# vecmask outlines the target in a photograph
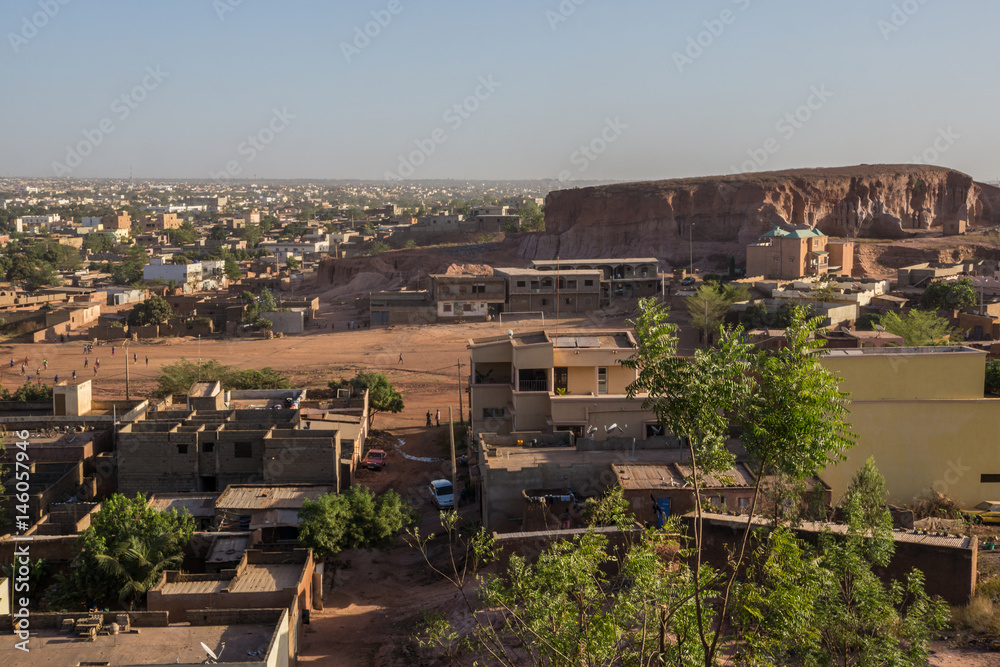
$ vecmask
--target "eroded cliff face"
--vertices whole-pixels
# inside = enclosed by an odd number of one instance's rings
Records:
[[[732,254],[741,263],[745,258],[745,246],[777,224],[811,225],[830,236],[845,237],[903,238],[923,230],[939,228],[948,220],[965,219],[972,225],[1000,222],[1000,190],[974,182],[971,176],[946,168],[918,165],[864,165],[856,167],[794,170],[716,177],[621,184],[551,192],[545,202],[546,232],[520,237],[518,255],[529,259],[574,258],[622,256],[656,256],[669,266],[687,266],[692,245],[696,265],[708,268],[724,264]]]

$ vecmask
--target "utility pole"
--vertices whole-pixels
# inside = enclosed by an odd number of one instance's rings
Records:
[[[557,328],[559,326],[560,304],[560,274],[559,257],[557,254],[556,261],[557,264],[556,269],[556,326]]]
[[[130,401],[130,383],[128,353],[128,342],[127,339],[123,348],[125,359],[125,379],[126,385],[125,389],[126,397],[126,401]]]
[[[706,347],[710,347],[708,335],[709,331],[708,322],[708,299],[706,298],[704,299],[705,309],[705,318],[704,322],[705,330],[705,343]]]
[[[457,477],[457,468],[454,423],[452,409],[449,405],[449,423],[450,449],[452,472],[451,478],[453,490],[454,507],[457,512],[458,504]]]
[[[462,362],[458,360],[458,387],[459,409],[459,420],[460,424],[464,424],[463,417],[463,400],[462,371],[461,373]]]

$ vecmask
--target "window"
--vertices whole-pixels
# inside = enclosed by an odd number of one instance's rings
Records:
[[[463,312],[468,312],[473,310],[473,306],[469,303],[464,303],[466,304],[462,304],[462,308]]]
[[[571,280],[567,281],[567,288],[572,289],[576,289],[577,287],[577,281],[575,280]]]
[[[980,483],[1000,483],[1000,474],[981,474],[981,478]]]
[[[526,286],[526,282],[522,280],[520,280],[516,282],[516,286],[518,287],[522,287],[522,288]]]
[[[252,458],[252,443],[248,442],[236,442],[234,449],[234,458]]]
[[[608,378],[607,367],[598,367],[597,392],[599,395],[608,393]]]
[[[540,299],[540,305],[543,306],[547,306],[548,304],[548,300],[544,298],[542,299]]]
[[[531,281],[530,289],[534,290],[538,290],[539,288],[539,282],[537,281]]]
[[[502,407],[497,408],[483,408],[483,419],[502,419],[506,418],[506,408]]]
[[[186,454],[188,450],[188,445],[186,444],[178,444],[177,447],[178,454]]]
[[[584,286],[588,287],[592,287],[594,283],[595,282],[591,279],[588,279],[584,280]]]
[[[739,510],[745,510],[749,508],[750,501],[750,497],[739,497],[737,500]]]
[[[452,312],[452,305],[449,303],[445,303],[447,304],[443,304],[443,312],[448,313]]]
[[[459,293],[466,293],[467,291],[467,286],[463,285],[460,285],[459,288]]]
[[[214,448],[215,442],[204,442],[201,450],[205,453],[214,453]]]
[[[486,291],[486,285],[484,284],[480,284],[478,285],[473,285],[472,288],[472,292],[475,293],[485,293]]]
[[[542,282],[542,287],[548,288],[552,287],[552,283],[553,284],[551,279],[544,279]]]
[[[567,297],[566,299],[565,297],[565,305],[572,305],[572,298]]]

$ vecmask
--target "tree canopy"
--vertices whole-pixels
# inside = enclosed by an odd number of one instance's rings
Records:
[[[287,389],[291,387],[288,380],[281,372],[270,367],[258,369],[240,369],[222,364],[213,358],[200,363],[182,358],[175,363],[164,365],[158,378],[155,395],[162,396],[173,394],[186,394],[193,383],[200,381],[217,380],[222,383],[223,389],[236,390],[271,389]]]
[[[130,326],[141,326],[159,324],[167,322],[173,315],[170,304],[163,297],[156,295],[152,295],[143,302],[136,304],[127,316],[127,321]]]
[[[162,512],[148,507],[147,500],[140,492],[133,499],[117,493],[103,502],[100,510],[93,516],[91,524],[77,539],[78,553],[68,574],[57,578],[54,588],[45,594],[53,606],[72,609],[83,608],[84,603],[105,603],[116,600],[123,604],[137,602],[155,584],[162,570],[180,566],[183,550],[195,528],[194,520],[188,513]]]
[[[391,489],[377,496],[367,487],[356,485],[341,493],[326,494],[313,501],[306,499],[300,512],[299,540],[306,546],[312,548],[316,557],[336,556],[342,551],[354,549],[387,549],[392,546],[401,531],[415,520],[415,512],[403,500],[396,491]]]
[[[882,315],[880,322],[886,331],[901,336],[907,346],[926,346],[947,344],[956,338],[960,340],[960,336],[955,330],[951,328],[947,320],[939,316],[934,311],[925,311],[913,309],[902,315],[890,311]]]
[[[391,383],[385,375],[377,372],[369,371],[362,371],[350,380],[338,380],[330,381],[327,385],[332,389],[351,387],[358,389],[368,389],[369,395],[369,429],[373,426],[376,414],[382,412],[400,413],[404,408],[403,396]]]
[[[944,309],[955,310],[973,306],[979,301],[972,280],[968,278],[963,278],[957,281],[937,281],[928,285],[921,297],[921,307],[925,309]]]

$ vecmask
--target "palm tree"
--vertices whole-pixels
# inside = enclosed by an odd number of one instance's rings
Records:
[[[140,601],[149,589],[156,585],[161,573],[166,569],[179,567],[184,558],[180,552],[168,557],[167,553],[173,551],[173,536],[165,531],[142,537],[132,536],[127,540],[116,544],[108,554],[97,554],[96,558],[99,566],[103,571],[116,577],[122,582],[118,593],[119,601],[124,605],[127,600],[131,612],[136,602]]]

